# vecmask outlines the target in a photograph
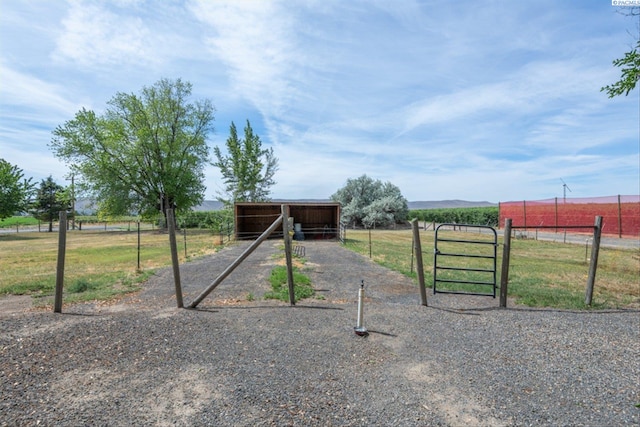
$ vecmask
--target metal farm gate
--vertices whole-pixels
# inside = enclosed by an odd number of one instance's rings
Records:
[[[473,295],[496,296],[497,266],[497,233],[492,227],[486,226],[455,224],[441,224],[435,229],[434,248],[433,293],[449,293]],[[466,229],[464,236],[470,235],[475,237],[469,239],[460,237],[462,228]],[[478,228],[478,234],[468,233],[468,228]]]

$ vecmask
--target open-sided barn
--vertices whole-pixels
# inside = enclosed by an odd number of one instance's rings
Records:
[[[293,218],[295,234],[294,240],[330,239],[338,237],[340,216],[340,204],[331,202],[301,203],[283,203],[267,202],[265,203],[235,203],[234,208],[235,232],[236,239],[255,239],[267,229],[278,217],[281,213],[282,205],[285,204],[289,206],[289,216]],[[272,235],[272,237],[282,237],[282,225]]]

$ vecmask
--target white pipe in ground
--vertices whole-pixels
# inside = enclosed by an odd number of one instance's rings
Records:
[[[364,280],[362,280],[360,288],[358,294],[358,305],[357,320],[357,324],[354,329],[356,334],[360,336],[364,336],[368,335],[368,331],[363,324],[363,311],[364,289]]]

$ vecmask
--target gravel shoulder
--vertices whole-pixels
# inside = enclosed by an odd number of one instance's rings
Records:
[[[410,279],[379,266],[331,241],[305,242],[307,270],[320,299],[303,300],[295,306],[262,299],[271,267],[281,262],[279,243],[266,241],[195,309],[176,309],[172,270],[159,270],[138,293],[113,304],[81,304],[65,307],[62,315],[27,308],[5,310],[7,303],[0,303],[0,425],[176,425],[257,426],[484,425],[576,425],[595,426],[640,425],[640,311],[581,312],[517,308],[498,309],[498,299],[428,293],[429,307],[421,306],[418,289]],[[248,244],[240,243],[215,254],[180,266],[185,305],[192,301]],[[365,325],[371,334],[367,337],[355,336],[357,291],[362,279],[366,286]]]

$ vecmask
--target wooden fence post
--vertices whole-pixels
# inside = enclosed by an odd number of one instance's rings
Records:
[[[505,221],[503,254],[502,261],[501,275],[500,286],[500,307],[507,308],[508,281],[510,256],[511,228],[512,230],[512,218],[506,218]]]
[[[246,250],[215,279],[206,290],[201,293],[189,306],[189,308],[194,308],[211,292],[245,259],[279,226],[281,225],[282,215],[279,215],[278,217]]]
[[[619,238],[622,238],[622,217],[621,200],[621,196],[619,195],[617,196],[618,206],[618,222]]]
[[[54,313],[62,313],[63,295],[64,272],[65,264],[66,242],[67,220],[66,211],[60,211],[59,216],[59,236],[58,253],[56,275],[56,280],[54,304]]]
[[[292,261],[290,228],[289,219],[289,206],[282,204],[281,209],[282,223],[286,262],[287,270],[287,278],[289,294],[290,305],[295,306],[295,298],[294,285]]]
[[[586,292],[585,299],[585,305],[591,305],[595,281],[599,251],[601,235],[602,225],[602,216],[596,216],[595,220],[593,242],[592,247],[590,265],[588,276]]]
[[[427,299],[424,276],[423,263],[422,253],[419,232],[419,227],[417,219],[411,221],[413,236],[414,250],[416,257],[416,266],[418,278],[418,283],[420,291],[421,301],[421,305],[428,306]]]
[[[140,263],[141,238],[140,229],[140,220],[138,220],[137,223],[137,272],[141,272]]]
[[[176,296],[177,306],[179,308],[183,308],[183,300],[180,276],[179,262],[175,232],[175,222],[173,209],[167,209],[167,218],[172,262]]]

